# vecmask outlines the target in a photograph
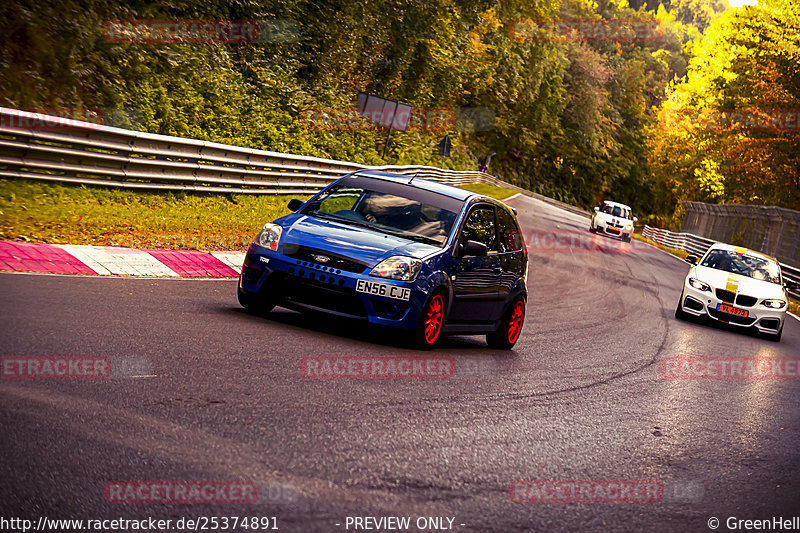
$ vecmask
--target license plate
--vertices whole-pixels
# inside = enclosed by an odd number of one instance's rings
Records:
[[[410,289],[408,288],[374,282],[363,280],[357,280],[356,291],[362,293],[390,298],[399,300],[408,301],[410,297]]]
[[[608,232],[613,233],[619,233],[620,230],[617,228],[612,227],[608,227],[607,230]]]
[[[726,313],[736,315],[742,317],[748,317],[749,311],[742,309],[737,308],[723,303],[719,303],[717,307],[718,310]]]

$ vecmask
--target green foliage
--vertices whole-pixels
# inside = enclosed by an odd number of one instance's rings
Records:
[[[800,209],[800,119],[800,6],[787,0],[762,0],[758,5],[728,11],[712,22],[693,51],[686,78],[672,84],[659,111],[659,121],[648,130],[648,156],[656,183],[665,194],[663,202],[674,205],[682,200],[771,205]]]
[[[796,15],[779,0],[764,0],[772,7],[724,12],[725,0],[655,0],[648,2],[569,0],[479,0],[320,0],[244,0],[236,3],[136,2],[124,6],[108,0],[33,0],[0,4],[0,105],[25,108],[69,107],[102,109],[105,123],[130,129],[370,164],[441,164],[435,148],[445,132],[453,139],[452,157],[444,161],[447,168],[475,170],[493,153],[490,172],[520,186],[587,208],[608,197],[633,205],[638,212],[668,217],[679,199],[775,199],[770,183],[782,168],[797,167],[792,144],[783,139],[766,153],[759,144],[726,152],[736,163],[721,159],[719,149],[726,141],[698,134],[682,137],[663,130],[659,118],[667,108],[749,105],[753,102],[788,105],[797,93],[796,40],[778,27]],[[496,117],[489,127],[475,128],[462,120],[440,127],[394,133],[385,159],[382,154],[385,132],[375,129],[353,130],[312,127],[309,110],[352,108],[358,90],[410,103],[417,109],[445,109],[460,117],[462,109],[485,109]],[[217,19],[271,21],[276,30],[254,43],[110,43],[102,29],[109,20],[131,20]],[[560,19],[603,21],[619,19],[659,24],[660,38],[639,41],[591,39],[578,36],[525,40],[513,33],[517,22]],[[758,167],[753,183],[733,182],[730,177],[753,170],[746,165]]]

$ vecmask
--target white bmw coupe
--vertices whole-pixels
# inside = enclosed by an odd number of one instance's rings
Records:
[[[748,249],[720,243],[716,243],[709,248],[700,260],[694,255],[689,255],[685,260],[693,265],[686,276],[682,293],[675,312],[676,318],[707,317],[715,321],[746,328],[754,328],[763,335],[776,341],[780,340],[788,305],[788,289],[797,289],[797,284],[783,277],[779,263],[773,258]]]

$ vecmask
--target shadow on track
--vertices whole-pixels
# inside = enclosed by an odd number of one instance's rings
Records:
[[[221,307],[220,311],[237,315],[255,322],[270,322],[298,328],[307,332],[314,332],[386,347],[407,350],[418,353],[426,352],[415,347],[408,341],[408,332],[385,327],[369,325],[362,322],[334,316],[310,313],[303,313],[279,307],[263,315],[251,314],[239,307]],[[487,346],[483,336],[468,336],[443,336],[440,346],[431,352],[438,352],[445,350],[480,350],[480,354],[499,356],[507,356],[513,352],[492,349]]]

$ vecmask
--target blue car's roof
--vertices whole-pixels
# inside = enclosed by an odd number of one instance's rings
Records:
[[[463,189],[420,178],[414,178],[409,185],[409,181],[413,178],[411,176],[372,170],[360,171],[356,175],[386,180],[407,185],[440,194],[463,201],[473,196],[481,196],[476,193]]]

